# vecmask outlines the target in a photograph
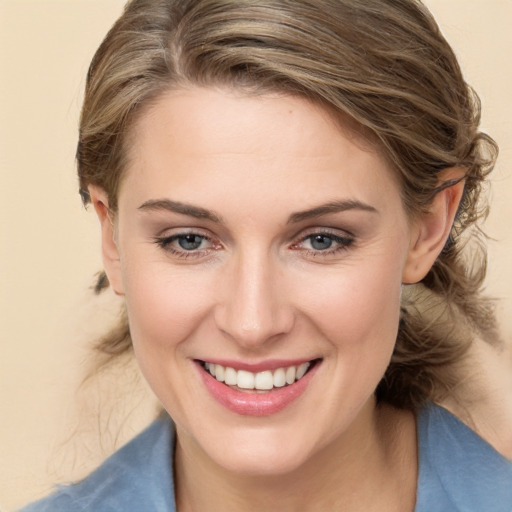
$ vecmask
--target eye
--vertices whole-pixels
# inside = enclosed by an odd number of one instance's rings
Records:
[[[215,242],[208,236],[198,233],[191,232],[189,233],[178,233],[167,236],[159,237],[155,238],[155,243],[164,250],[174,256],[185,258],[194,257],[201,257],[207,255],[212,251],[220,248],[220,244]]]
[[[205,238],[196,234],[187,234],[185,235],[178,235],[175,239],[180,248],[189,251],[195,250],[199,249]]]
[[[292,249],[305,251],[309,254],[315,255],[328,255],[338,253],[339,251],[346,250],[354,241],[353,237],[337,234],[330,232],[323,231],[311,233],[303,237],[296,243],[292,245]]]
[[[321,250],[319,251],[325,250],[331,248],[334,242],[332,237],[322,234],[317,234],[309,236],[309,242],[311,246],[314,250]]]

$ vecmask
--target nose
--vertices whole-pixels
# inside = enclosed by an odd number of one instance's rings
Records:
[[[255,250],[247,250],[245,254],[241,254],[236,260],[234,267],[229,269],[229,275],[225,276],[219,291],[219,299],[215,312],[215,318],[216,326],[224,333],[246,349],[255,350],[270,341],[290,332],[295,321],[293,308],[283,284],[284,279],[278,263],[272,262],[272,258],[266,254],[260,254]]]

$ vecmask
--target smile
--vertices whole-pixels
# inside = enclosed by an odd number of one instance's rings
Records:
[[[256,373],[245,370],[237,370],[231,367],[208,362],[203,362],[204,369],[210,373],[216,380],[241,391],[246,390],[270,391],[275,388],[281,388],[292,384],[302,379],[314,362],[314,360],[297,365],[292,365],[285,367],[281,367],[274,370],[269,370],[261,371]]]
[[[311,381],[321,366],[322,359],[315,359],[307,361],[297,361],[296,364],[275,361],[254,366],[242,364],[238,365],[209,361],[195,360],[195,365],[209,395],[219,404],[230,411],[243,416],[266,416],[275,414],[285,409],[298,400],[306,391]]]

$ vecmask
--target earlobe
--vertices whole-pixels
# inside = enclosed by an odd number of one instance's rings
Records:
[[[411,232],[411,240],[408,257],[405,265],[402,280],[404,284],[415,284],[425,277],[444,247],[449,236],[464,190],[464,173],[463,169],[455,167],[443,170],[440,174],[440,191],[436,193],[427,212],[421,214],[415,223]]]
[[[117,295],[124,295],[122,280],[120,257],[115,238],[115,226],[113,217],[109,207],[109,203],[107,194],[102,188],[95,185],[89,185],[88,188],[91,200],[100,223],[102,256],[104,266],[108,279],[113,290]]]

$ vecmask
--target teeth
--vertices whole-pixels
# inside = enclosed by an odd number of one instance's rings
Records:
[[[224,382],[228,385],[233,385],[233,386],[237,385],[237,370],[236,372],[233,368],[227,367],[226,366],[224,378]]]
[[[276,370],[275,371],[273,377],[273,385],[276,387],[283,387],[286,383],[286,374],[284,368],[280,368]]]
[[[285,378],[286,382],[288,385],[293,383],[294,381],[295,383],[296,372],[296,368],[293,366],[286,368]]]
[[[203,368],[219,381],[231,386],[236,386],[242,389],[253,390],[270,390],[275,387],[278,388],[292,384],[296,381],[301,379],[306,373],[310,366],[310,362],[303,363],[297,367],[291,366],[284,368],[279,368],[274,371],[267,370],[258,373],[254,373],[244,370],[236,370],[230,367],[225,367],[221,365],[205,362]]]
[[[309,367],[309,363],[306,362],[306,363],[301,364],[298,368],[296,374],[296,379],[298,380],[302,378],[305,374],[307,370]]]
[[[264,371],[256,374],[255,383],[255,388],[261,390],[269,390],[273,388],[273,376],[271,371]]]
[[[224,367],[218,364],[216,364],[215,367],[215,378],[219,381],[223,382],[225,378],[225,371]]]
[[[252,373],[247,371],[241,370],[240,369],[237,373],[237,385],[239,388],[246,389],[254,389],[255,379],[255,375]]]

